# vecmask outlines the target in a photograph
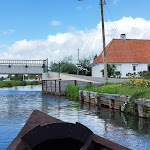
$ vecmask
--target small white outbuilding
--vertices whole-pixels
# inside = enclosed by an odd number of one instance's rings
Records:
[[[150,40],[129,39],[126,39],[126,35],[125,34],[121,34],[121,39],[112,39],[110,43],[107,45],[106,50],[106,55],[107,63],[110,64],[115,64],[118,72],[119,70],[122,75],[120,76],[123,78],[127,77],[126,74],[131,73],[137,73],[141,71],[150,71]],[[102,77],[102,75],[101,70],[104,69],[103,56],[103,52],[101,52],[101,54],[96,58],[92,64],[92,76],[95,77]]]

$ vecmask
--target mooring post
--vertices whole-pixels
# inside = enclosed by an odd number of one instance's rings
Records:
[[[138,113],[139,117],[144,117],[144,106],[140,104],[138,104]]]
[[[98,105],[99,104],[98,97],[98,92],[95,92],[95,105]]]
[[[44,93],[44,80],[42,80],[42,93]]]
[[[83,90],[79,90],[79,95],[80,101],[84,101],[84,99]]]
[[[125,104],[125,102],[123,100],[121,103],[121,111],[124,112]]]
[[[90,102],[90,92],[87,91],[86,94],[86,99],[89,104]]]
[[[52,79],[51,81],[51,95],[52,93]]]
[[[46,81],[46,95],[47,93],[47,79]]]
[[[61,79],[59,79],[59,95],[61,95]]]
[[[77,85],[77,81],[75,79],[74,81],[74,85],[76,86]]]
[[[114,100],[110,99],[109,100],[109,108],[113,109],[114,107]]]
[[[55,95],[56,93],[56,79],[55,81]]]
[[[92,84],[90,81],[89,83],[90,87]]]

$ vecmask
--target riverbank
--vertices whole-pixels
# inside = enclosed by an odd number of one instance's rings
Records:
[[[69,85],[66,90],[66,94],[74,99],[79,99],[80,97],[80,101],[85,101],[89,103],[92,103],[96,105],[105,106],[112,109],[116,109],[121,111],[142,117],[150,118],[150,80],[131,80],[131,81],[120,83],[106,83],[100,86],[88,86],[84,88],[79,86]]]
[[[33,85],[37,85],[42,84],[42,81],[0,81],[0,88],[7,87],[20,86]]]
[[[103,85],[99,86],[88,86],[84,88],[83,88],[79,86],[69,85],[66,90],[66,94],[71,96],[75,98],[79,97],[79,90],[89,91],[101,93],[115,94],[124,95],[128,95],[132,96],[134,95],[138,95],[137,99],[138,98],[145,98],[150,99],[150,80],[133,80],[129,81],[120,83],[104,83]]]

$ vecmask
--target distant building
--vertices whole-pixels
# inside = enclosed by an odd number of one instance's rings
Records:
[[[112,41],[107,45],[106,50],[106,55],[107,63],[111,64],[115,64],[118,72],[119,70],[122,75],[121,77],[126,77],[126,74],[129,73],[137,73],[141,71],[150,71],[150,40],[146,40],[130,39],[126,39],[126,35],[122,33],[121,38],[122,39],[112,39]],[[104,69],[103,58],[103,51],[94,61],[92,64],[92,76],[95,77],[102,77],[102,75],[101,70]]]

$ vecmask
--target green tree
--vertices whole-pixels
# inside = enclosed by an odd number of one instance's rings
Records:
[[[116,77],[120,78],[121,77],[121,73],[118,71],[114,71],[117,69],[116,65],[112,64],[113,65],[107,64],[107,69],[108,77]],[[105,69],[101,70],[103,77],[104,75],[104,70]]]
[[[91,74],[91,66],[90,59],[84,58],[85,59],[80,59],[79,62],[79,74],[81,75],[85,75],[90,76]]]
[[[65,64],[61,65],[60,70],[60,72],[64,73],[75,74],[77,73],[77,68],[74,64],[70,63],[63,63]]]

